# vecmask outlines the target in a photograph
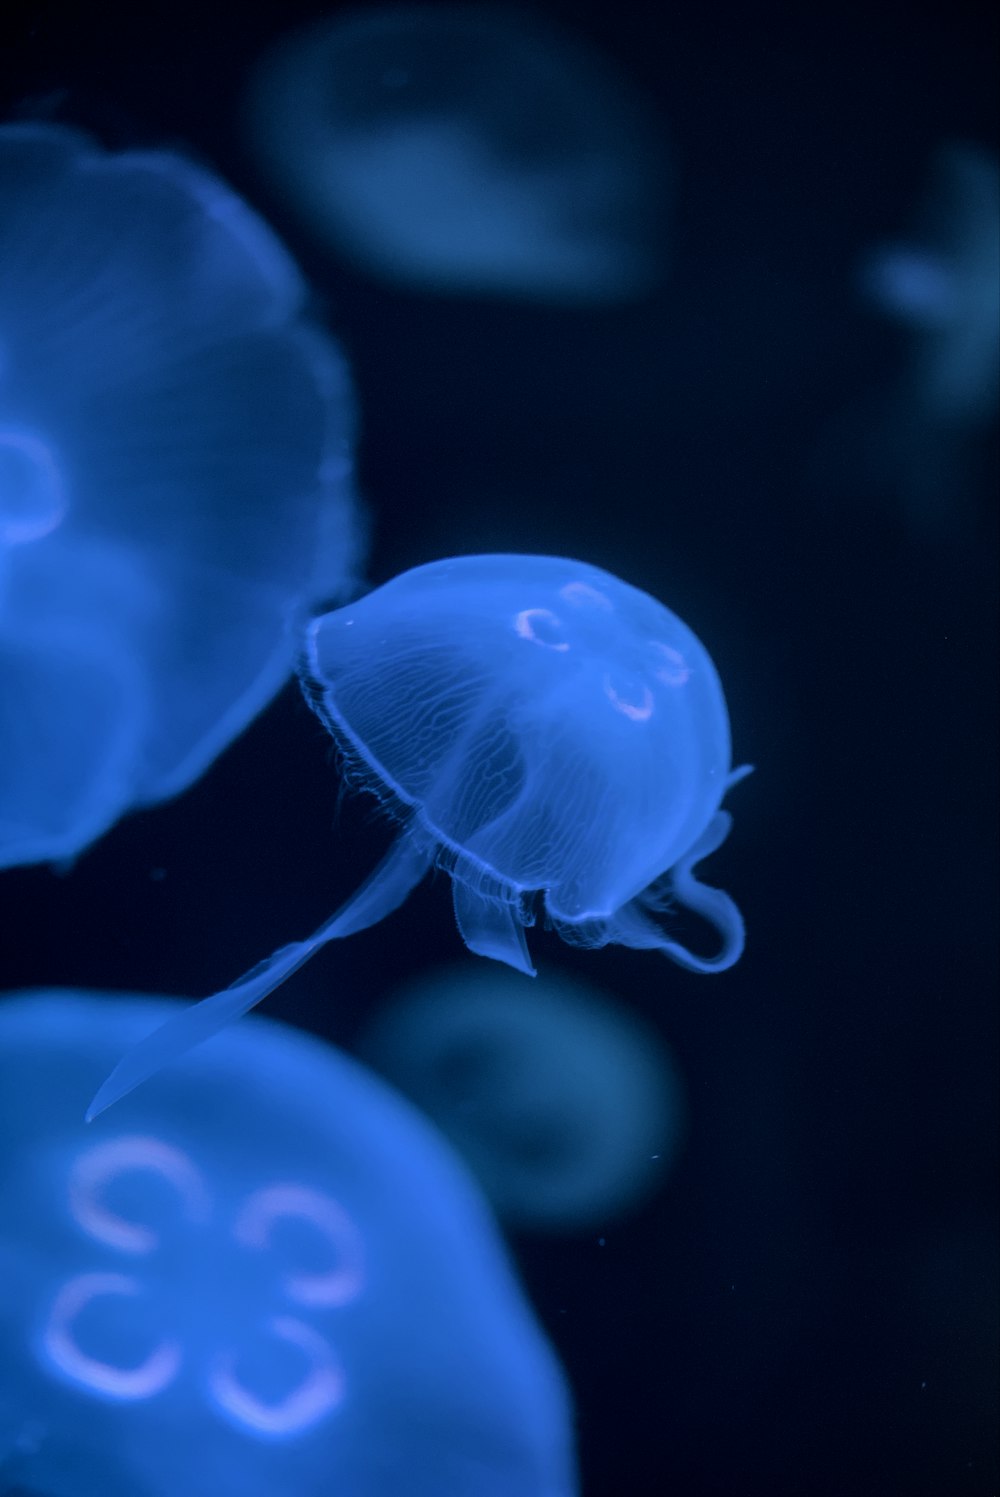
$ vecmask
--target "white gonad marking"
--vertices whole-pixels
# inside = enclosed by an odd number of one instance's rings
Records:
[[[275,1316],[266,1323],[267,1330],[275,1337],[301,1350],[312,1364],[304,1379],[286,1397],[275,1402],[264,1401],[246,1388],[236,1377],[234,1355],[228,1351],[218,1358],[208,1378],[209,1392],[222,1412],[236,1423],[259,1435],[281,1438],[299,1434],[333,1412],[343,1400],[345,1389],[344,1375],[328,1344],[318,1332],[292,1317]]]
[[[690,679],[691,671],[684,657],[678,650],[659,641],[650,641],[650,647],[657,662],[653,670],[654,677],[663,684],[673,687],[681,686]]]
[[[620,695],[613,686],[610,676],[605,675],[603,679],[604,690],[610,702],[616,710],[633,722],[644,722],[649,720],[654,712],[655,704],[652,691],[646,686],[642,686],[640,701],[632,701]]]
[[[547,633],[553,635],[563,627],[558,616],[549,610],[542,608],[524,609],[517,614],[514,619],[515,632],[522,638],[547,648],[562,652],[568,651],[570,647],[568,642],[554,637],[545,637]]]
[[[349,1303],[359,1295],[364,1285],[363,1253],[360,1235],[352,1220],[336,1201],[323,1193],[292,1182],[283,1182],[257,1190],[246,1200],[233,1227],[234,1238],[245,1246],[260,1250],[268,1248],[274,1226],[283,1220],[292,1219],[312,1226],[328,1240],[334,1257],[333,1267],[325,1273],[290,1274],[284,1282],[285,1291],[294,1303],[316,1307],[338,1307]]]
[[[75,1338],[74,1327],[81,1314],[90,1306],[105,1299],[142,1297],[143,1289],[134,1277],[113,1273],[90,1273],[75,1277],[62,1286],[55,1299],[42,1338],[44,1349],[52,1364],[68,1378],[109,1399],[124,1402],[144,1401],[161,1392],[173,1382],[181,1365],[181,1348],[175,1340],[165,1338],[142,1363],[134,1367],[120,1367],[84,1352]]]
[[[69,1210],[77,1224],[91,1237],[123,1252],[137,1255],[151,1253],[160,1244],[160,1234],[148,1225],[130,1221],[108,1207],[103,1198],[108,1188],[124,1176],[139,1172],[160,1177],[180,1199],[184,1218],[192,1223],[208,1220],[211,1208],[208,1191],[200,1172],[188,1156],[178,1149],[152,1136],[132,1135],[110,1140],[86,1151],[75,1162],[69,1184]]]
[[[600,609],[605,612],[614,612],[614,606],[605,593],[587,583],[575,581],[564,585],[559,590],[559,596],[575,606],[592,606]]]

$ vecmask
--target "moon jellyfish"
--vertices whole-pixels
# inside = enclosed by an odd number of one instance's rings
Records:
[[[525,935],[540,901],[546,920],[571,943],[594,947],[610,942],[660,950],[690,971],[713,972],[733,966],[744,948],[743,920],[730,897],[698,881],[693,868],[726,840],[732,818],[719,809],[725,790],[749,771],[731,769],[729,725],[721,684],[708,654],[691,630],[661,603],[598,568],[562,558],[522,555],[482,555],[441,560],[406,572],[355,603],[313,619],[306,633],[301,671],[310,701],[362,781],[396,810],[402,825],[397,841],[368,881],[308,939],[285,945],[234,985],[194,1006],[125,1057],[91,1104],[93,1117],[155,1070],[257,1004],[324,944],[375,924],[398,907],[435,862],[450,872],[457,925],[468,949],[533,976]],[[654,917],[670,904],[687,908],[716,929],[721,946],[713,956],[696,955]]]
[[[0,866],[73,857],[131,808],[173,795],[194,781],[276,693],[293,666],[290,615],[305,605],[346,595],[357,552],[351,480],[352,401],[345,366],[333,343],[304,321],[305,286],[283,249],[246,205],[210,174],[167,152],[105,153],[82,133],[54,126],[14,124],[0,130]]]
[[[283,41],[260,67],[249,105],[249,127],[256,153],[278,189],[314,228],[372,275],[433,291],[480,293],[568,302],[612,302],[643,295],[659,282],[665,264],[662,223],[666,179],[660,124],[608,61],[550,21],[521,10],[490,6],[398,5],[327,20]]]
[[[403,988],[376,1017],[359,1045],[363,1056],[432,1118],[473,1172],[501,1220],[517,1229],[571,1231],[599,1226],[641,1202],[656,1187],[675,1157],[683,1128],[684,1106],[679,1078],[659,1037],[624,1009],[578,981],[544,975],[532,986],[496,966],[454,968],[432,973]]]
[[[0,1488],[73,1497],[291,1497],[399,1497],[571,1497],[575,1489],[568,1400],[559,1368],[515,1282],[487,1208],[462,1167],[421,1116],[364,1069],[324,1044],[274,1022],[254,1019],[196,1053],[90,1130],[78,1122],[82,1102],[109,1058],[177,1008],[171,1001],[56,991],[0,1000]]]
[[[824,457],[843,488],[869,486],[898,497],[913,529],[934,540],[963,529],[976,484],[977,448],[983,436],[996,428],[1000,382],[1000,166],[995,156],[976,146],[952,142],[935,153],[928,195],[910,241],[871,252],[862,271],[865,294],[905,329],[904,366],[900,374],[856,416],[851,416],[832,432]],[[847,453],[849,468],[845,475],[842,451]]]
[[[912,329],[913,364],[908,380],[921,409],[936,420],[961,426],[995,422],[1000,381],[1000,163],[979,147],[955,143],[942,148],[935,158],[930,192],[913,242],[872,253],[864,271],[867,291],[883,310]]]

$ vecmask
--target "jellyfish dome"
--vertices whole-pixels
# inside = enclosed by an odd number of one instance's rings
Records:
[[[307,630],[301,671],[309,698],[363,783],[395,808],[403,824],[394,847],[359,891],[308,939],[284,946],[228,988],[196,1005],[123,1058],[90,1105],[91,1118],[163,1065],[258,1003],[324,944],[374,925],[398,907],[435,862],[450,871],[457,924],[468,949],[534,976],[524,934],[540,902],[546,918],[568,941],[590,947],[612,942],[659,950],[694,972],[725,971],[741,956],[745,934],[739,911],[728,895],[700,883],[692,869],[727,838],[731,818],[719,809],[725,790],[750,770],[731,770],[729,723],[720,682],[707,652],[687,625],[655,599],[596,567],[563,558],[523,555],[480,555],[441,560],[406,572],[354,604],[316,617]],[[699,956],[655,919],[667,903],[686,907],[716,929],[721,946],[714,955]]]
[[[375,1077],[319,1041],[272,1022],[254,1020],[205,1047],[90,1129],[79,1122],[82,1103],[109,1058],[177,1007],[169,1001],[60,991],[9,996],[0,1007],[0,1487],[67,1497],[328,1497],[572,1497],[575,1486],[568,1400],[560,1371],[512,1275],[490,1215],[466,1173],[430,1125]]]
[[[872,252],[864,267],[864,287],[880,308],[911,329],[911,366],[906,378],[916,430],[923,419],[950,427],[974,427],[995,423],[1000,382],[1000,161],[981,146],[951,141],[935,152],[929,191],[918,226],[908,242]]]
[[[625,1007],[578,980],[547,973],[529,985],[508,968],[470,964],[429,973],[404,986],[374,1018],[360,1042],[360,1053],[434,1121],[472,1170],[502,1222],[526,1231],[578,1231],[604,1226],[651,1195],[676,1157],[684,1128],[685,1105],[678,1071],[660,1037]]]
[[[814,460],[814,484],[823,496],[842,504],[845,495],[894,500],[912,539],[935,546],[970,537],[983,485],[979,473],[988,443],[996,431],[1000,388],[1000,164],[995,153],[965,141],[943,142],[933,153],[927,187],[913,226],[895,242],[872,247],[859,266],[858,285],[867,301],[898,324],[902,366],[832,421]]]
[[[711,660],[688,626],[657,601],[600,569],[563,558],[516,555],[459,557],[413,569],[355,604],[315,619],[308,633],[304,672],[314,707],[372,786],[411,811],[412,837],[433,847],[452,872],[457,922],[470,949],[531,971],[523,931],[534,920],[529,896],[541,893],[545,914],[565,938],[577,944],[659,945],[680,962],[699,969],[731,965],[742,947],[742,925],[730,902],[702,901],[686,882],[691,865],[722,842],[730,824],[718,808],[731,777],[729,725],[722,690]],[[703,960],[664,938],[642,913],[651,886],[673,868],[674,895],[717,922],[724,944],[719,957]]]
[[[612,64],[571,33],[521,7],[406,4],[371,8],[316,24],[283,40],[260,65],[249,101],[249,128],[256,155],[280,192],[314,229],[371,274],[426,290],[529,298],[560,302],[612,302],[644,295],[661,280],[665,262],[662,224],[667,172],[660,123]]]
[[[304,319],[305,285],[284,250],[246,204],[210,174],[167,152],[106,153],[83,134],[50,124],[0,126],[0,866],[74,857],[132,806],[155,802],[189,786],[274,695],[293,667],[290,623],[302,608],[347,595],[358,553],[351,457],[354,411],[346,368],[334,344]]]

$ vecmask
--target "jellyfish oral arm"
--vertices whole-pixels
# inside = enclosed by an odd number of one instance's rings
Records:
[[[127,1052],[99,1089],[85,1115],[88,1123],[162,1068],[210,1038],[254,1007],[301,967],[322,945],[373,926],[399,907],[428,870],[434,853],[417,839],[403,833],[360,889],[307,939],[284,945],[225,990],[194,1004],[153,1031]]]
[[[634,901],[617,912],[611,926],[611,938],[629,946],[644,949],[657,949],[688,970],[701,973],[724,972],[739,960],[745,945],[745,927],[740,911],[728,894],[700,882],[692,871],[695,865],[717,849],[727,837],[733,820],[727,812],[719,811],[701,836],[670,872],[670,890],[677,903],[704,919],[718,931],[722,941],[721,950],[713,957],[701,957],[667,936],[644,912],[639,901]],[[736,773],[741,779],[750,769]]]
[[[529,956],[523,927],[510,903],[475,891],[456,877],[453,884],[453,904],[459,930],[468,949],[476,954],[502,962],[533,978],[537,974]]]
[[[733,900],[724,892],[701,883],[692,872],[694,865],[719,847],[728,835],[733,820],[727,812],[718,812],[702,837],[674,869],[672,878],[673,890],[678,902],[714,926],[722,938],[722,950],[713,958],[701,958],[691,953],[677,943],[669,941],[663,943],[663,950],[681,965],[692,971],[711,972],[726,970],[739,960],[745,946],[745,929],[742,915]]]

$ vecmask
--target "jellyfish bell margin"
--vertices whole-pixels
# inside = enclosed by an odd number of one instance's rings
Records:
[[[254,1007],[327,943],[372,927],[398,908],[435,863],[450,872],[457,925],[469,949],[533,976],[525,935],[540,897],[547,922],[573,944],[595,947],[613,942],[662,952],[690,971],[719,972],[735,964],[744,949],[743,919],[729,895],[701,883],[693,868],[726,840],[732,820],[720,807],[725,792],[749,773],[748,766],[732,771],[729,725],[721,684],[707,651],[687,625],[657,600],[595,566],[563,558],[523,555],[453,557],[405,572],[356,602],[313,619],[306,629],[300,671],[307,699],[368,785],[401,813],[401,830],[382,862],[356,893],[309,937],[281,947],[232,985],[186,1010],[130,1050],[96,1094],[86,1117],[91,1120],[144,1080]],[[669,904],[681,905],[716,928],[721,944],[715,956],[701,957],[668,935],[654,917]]]

